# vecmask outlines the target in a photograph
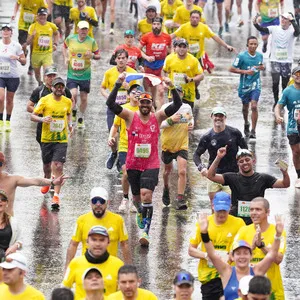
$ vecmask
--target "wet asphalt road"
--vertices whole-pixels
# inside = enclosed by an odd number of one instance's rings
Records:
[[[90,94],[86,122],[86,129],[82,131],[77,130],[70,141],[65,173],[71,177],[62,189],[63,197],[60,213],[55,213],[50,210],[50,196],[41,194],[38,187],[18,188],[15,201],[15,214],[23,228],[24,251],[29,261],[29,271],[26,281],[43,291],[48,298],[52,289],[61,283],[66,250],[72,234],[74,225],[78,216],[89,211],[89,192],[93,186],[102,186],[107,188],[111,197],[110,210],[116,211],[122,197],[120,178],[116,171],[105,169],[105,162],[109,149],[106,144],[107,136],[105,101],[98,91],[105,70],[110,67],[108,62],[113,48],[123,40],[123,31],[134,26],[134,20],[128,13],[128,1],[119,1],[117,5],[116,32],[115,36],[109,36],[107,27],[106,32],[96,31],[96,38],[102,53],[102,60],[93,63],[92,90]],[[190,258],[187,253],[188,238],[194,229],[197,213],[203,211],[210,212],[205,179],[201,178],[192,160],[192,155],[199,141],[199,137],[211,127],[210,114],[211,109],[218,104],[226,107],[228,114],[228,124],[243,130],[243,123],[240,101],[237,96],[237,86],[239,77],[227,71],[235,56],[218,46],[212,41],[207,41],[207,51],[216,66],[214,74],[206,76],[200,87],[201,100],[197,102],[195,111],[196,125],[190,139],[191,150],[188,166],[188,185],[186,193],[191,205],[186,212],[177,212],[172,207],[164,208],[161,202],[162,190],[162,179],[159,183],[154,195],[154,216],[150,232],[151,242],[149,249],[143,249],[138,244],[138,232],[134,214],[124,215],[129,233],[129,241],[134,263],[138,266],[144,287],[151,290],[161,299],[172,299],[172,282],[175,272],[182,268],[187,268],[197,277],[197,260]],[[296,176],[292,163],[292,159],[284,128],[275,124],[272,111],[271,80],[268,70],[263,73],[263,88],[259,106],[259,117],[256,143],[249,144],[250,149],[255,152],[257,161],[256,168],[257,172],[266,172],[280,177],[281,173],[273,162],[279,157],[289,162],[291,186],[288,190],[267,190],[265,197],[271,202],[271,212],[270,221],[274,220],[274,214],[280,213],[285,216],[287,235],[287,252],[281,265],[287,299],[295,299],[300,293],[299,281],[300,277],[298,270],[300,229],[299,217],[300,209],[300,191],[296,191],[293,186]],[[0,134],[1,149],[7,157],[7,170],[12,173],[16,173],[26,176],[43,176],[39,147],[35,140],[35,125],[30,120],[26,108],[26,103],[32,91],[36,86],[35,78],[27,76],[27,67],[23,67],[20,86],[15,98],[15,104],[12,120],[12,132]],[[253,26],[246,22],[244,27],[240,29],[235,28],[236,7],[231,28],[231,35],[224,35],[224,40],[236,47],[240,51],[244,49],[248,35],[259,36]],[[210,0],[205,10],[208,23],[215,32],[219,29]],[[62,77],[66,78],[66,71],[62,63],[61,45],[55,56]],[[8,0],[2,2],[3,15],[9,15],[13,8]],[[171,183],[172,199],[176,193],[176,174],[174,171]],[[200,299],[199,285],[197,281],[193,299]],[[299,39],[295,48],[295,59],[300,57]],[[245,2],[243,16],[247,21],[248,15]],[[288,2],[286,11],[291,10],[292,4]]]

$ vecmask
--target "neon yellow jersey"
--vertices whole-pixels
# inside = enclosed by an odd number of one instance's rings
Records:
[[[245,226],[244,221],[240,218],[229,215],[225,223],[221,225],[217,225],[214,220],[214,215],[208,216],[209,225],[208,230],[209,236],[214,246],[215,250],[226,262],[228,259],[228,255],[235,236],[241,227]],[[205,259],[200,259],[198,267],[198,278],[201,283],[206,283],[215,278],[220,277],[217,271],[210,261]],[[190,238],[190,244],[197,246],[201,243],[201,251],[206,252],[204,244],[202,242],[201,236],[201,232],[199,224],[197,222],[195,234]]]
[[[287,86],[293,85],[294,84],[294,80],[295,79],[291,78],[290,79]]]
[[[105,289],[105,296],[109,295],[117,291],[117,284],[118,272],[121,266],[125,265],[120,259],[114,256],[110,255],[108,259],[104,263],[95,264],[88,262],[85,256],[83,254],[82,256],[76,257],[71,261],[69,265],[62,283],[64,287],[71,288],[75,283],[75,300],[78,300],[86,296],[83,286],[83,275],[87,269],[92,268],[98,268],[101,273],[103,277]]]
[[[89,51],[93,53],[98,53],[99,49],[97,44],[95,40],[88,35],[83,42],[79,41],[78,34],[72,34],[67,37],[65,41],[64,47],[68,49],[69,60],[67,77],[70,79],[79,80],[91,80],[91,59],[86,57],[85,54]]]
[[[168,73],[172,81],[175,86],[182,86],[184,93],[184,99],[191,102],[195,102],[195,82],[186,83],[183,75],[187,75],[189,77],[195,77],[195,76],[203,73],[203,70],[197,58],[192,55],[188,53],[184,59],[180,59],[177,54],[167,56],[164,63],[163,70],[164,72]]]
[[[77,219],[75,229],[72,238],[73,241],[80,243],[82,243],[82,255],[84,255],[86,251],[87,247],[87,243],[88,233],[93,226],[99,225],[103,226],[107,229],[110,238],[110,242],[107,249],[110,254],[114,256],[118,256],[118,246],[119,242],[128,240],[128,235],[126,227],[123,218],[119,215],[106,210],[105,215],[101,218],[96,218],[92,212],[82,215]]]
[[[133,299],[138,300],[158,300],[158,299],[153,293],[149,291],[144,289],[138,288],[138,293],[136,298]],[[117,292],[112,294],[107,297],[107,300],[122,300],[124,299],[123,295],[121,291],[119,291]]]
[[[258,2],[260,13],[262,20],[262,22],[270,22],[275,19],[279,17],[279,12],[280,0],[259,0]]]
[[[176,10],[173,19],[174,22],[181,25],[186,23],[190,21],[190,12],[193,10],[197,10],[201,12],[201,15],[200,22],[204,23],[205,22],[205,18],[203,14],[203,9],[200,7],[196,5],[193,5],[193,9],[189,10],[183,5],[184,6],[179,6]]]
[[[187,40],[189,44],[189,52],[197,58],[201,58],[205,53],[205,38],[209,39],[216,35],[215,34],[215,33],[211,31],[211,30],[206,24],[200,23],[199,23],[197,27],[195,27],[191,26],[190,22],[187,23],[182,25],[173,33],[178,37],[179,37],[183,38]]]
[[[60,101],[56,101],[53,97],[52,93],[44,97],[42,97],[34,109],[34,113],[41,114],[44,116],[52,116],[52,121],[50,124],[46,123],[42,123],[42,131],[41,142],[46,143],[67,143],[68,139],[68,124],[67,115],[71,114],[72,101],[68,98],[62,95]]]
[[[18,0],[17,2],[20,6],[20,14],[18,24],[18,29],[28,31],[29,28],[32,23],[35,22],[38,9],[41,7],[45,7],[47,8],[48,6],[44,0]]]
[[[183,2],[180,0],[175,0],[173,4],[169,5],[168,0],[163,0],[161,3],[161,14],[163,17],[164,21],[169,20],[173,20],[174,15],[176,10],[178,7],[183,5]],[[175,28],[166,28],[167,32],[167,33],[171,34],[172,33],[177,29]]]
[[[73,7],[73,0],[54,0],[53,4],[54,3],[56,5],[62,6]]]
[[[0,291],[1,299],[10,300],[22,300],[26,299],[35,300],[43,300],[47,299],[45,297],[41,292],[29,285],[27,285],[25,290],[21,293],[16,295],[17,294],[12,294],[9,290],[9,289],[8,285],[4,284],[0,284]]]
[[[146,17],[145,19],[141,19],[138,23],[137,28],[139,32],[140,32],[142,36],[143,35],[149,32],[152,32],[152,23],[148,23]],[[167,31],[164,25],[162,25],[162,32],[168,33],[167,32]]]
[[[80,18],[80,12],[78,8],[76,7],[74,7],[70,9],[70,20],[72,20],[75,24],[75,29],[74,33],[78,33],[78,29],[77,24],[81,21]],[[96,12],[94,8],[89,6],[85,6],[85,8],[81,11],[89,15],[89,17],[93,20],[98,22],[98,20]],[[94,37],[93,32],[93,27],[90,23],[89,25],[89,28],[88,35],[93,38]]]
[[[53,23],[49,22],[47,22],[43,25],[37,22],[36,22],[29,26],[28,34],[30,35],[34,34],[33,41],[33,53],[52,53],[53,51],[53,34],[58,31],[58,30],[57,26]]]
[[[271,266],[266,274],[272,283],[272,292],[274,295],[276,297],[271,299],[284,299],[284,291],[280,269],[279,265],[273,262]],[[252,245],[252,242],[255,235],[256,231],[254,224],[251,224],[240,229],[235,238],[235,240],[244,240]],[[276,233],[275,225],[270,224],[267,230],[261,233],[262,238],[266,246],[270,248],[274,241],[274,237]],[[252,253],[252,259],[250,263],[255,264],[262,260],[266,256],[261,249],[255,248]],[[286,248],[286,232],[284,231],[282,235],[282,240],[280,246],[279,253],[285,254]]]
[[[121,152],[127,152],[128,150],[128,138],[127,133],[125,120],[116,115],[114,119],[114,124],[118,126],[119,126],[119,142],[118,151]],[[121,106],[132,111],[138,111],[139,109],[138,104],[137,106],[133,106],[129,103],[127,103]]]

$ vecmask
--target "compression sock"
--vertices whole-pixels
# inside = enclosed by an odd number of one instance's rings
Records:
[[[6,117],[6,121],[10,121],[11,117],[11,115],[7,114]]]
[[[144,203],[146,204],[142,204],[142,213],[143,221],[145,224],[144,233],[145,231],[148,235],[149,233],[150,227],[152,219],[153,211],[153,207],[152,203]]]
[[[111,22],[111,29],[115,28],[114,27],[114,22]]]

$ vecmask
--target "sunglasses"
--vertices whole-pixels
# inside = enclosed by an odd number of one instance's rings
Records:
[[[153,104],[152,103],[152,101],[146,99],[142,99],[138,101],[142,104],[147,105]]]
[[[8,198],[0,198],[0,201],[5,202],[9,201],[6,199]]]
[[[95,197],[91,199],[92,204],[95,205],[99,203],[102,205],[106,203],[106,200],[100,197]]]
[[[55,87],[55,89],[62,89],[66,87],[62,84],[57,84],[53,87]]]
[[[151,94],[147,93],[141,93],[139,97],[139,99],[148,99],[152,101],[153,99]]]

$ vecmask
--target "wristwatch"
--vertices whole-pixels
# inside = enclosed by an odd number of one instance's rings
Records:
[[[265,243],[262,241],[260,245],[256,247],[260,249],[265,247]]]

